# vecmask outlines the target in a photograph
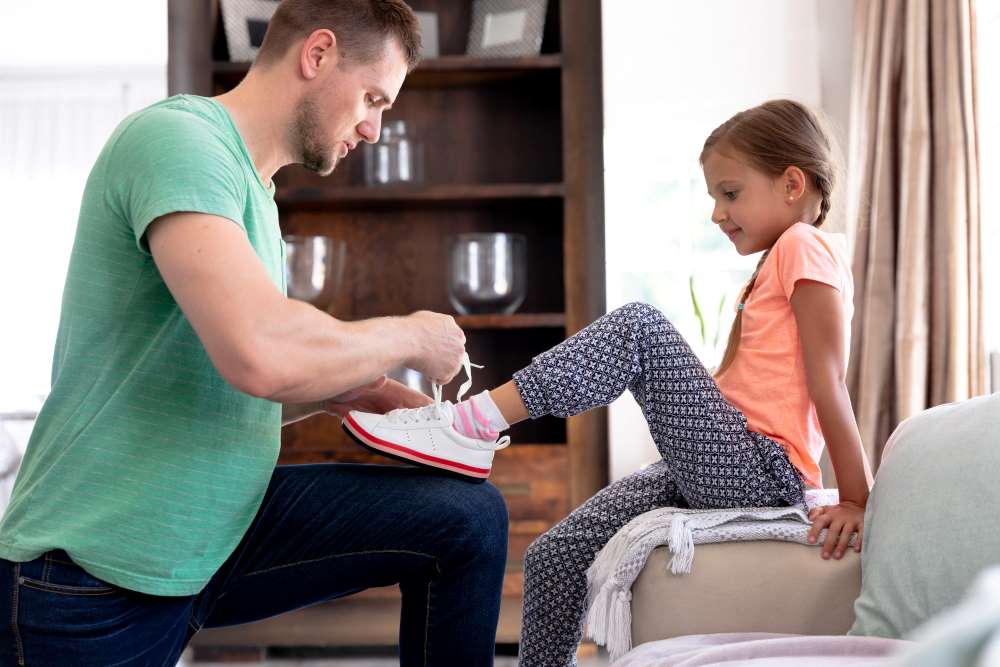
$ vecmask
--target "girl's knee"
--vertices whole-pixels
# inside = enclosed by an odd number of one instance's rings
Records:
[[[524,570],[527,576],[529,572],[534,572],[540,569],[546,564],[550,564],[554,562],[555,547],[556,539],[553,533],[553,528],[541,535],[531,542],[525,553],[524,560]]]
[[[614,312],[625,316],[638,322],[665,321],[667,318],[661,311],[654,306],[650,304],[642,302],[631,302],[615,310]]]
[[[588,559],[592,559],[596,550],[591,540],[582,536],[586,531],[579,512],[574,512],[531,542],[525,554],[524,565],[525,571],[547,567],[565,568],[570,562],[589,564]]]
[[[631,302],[615,310],[607,316],[617,323],[618,328],[623,327],[634,335],[643,336],[658,331],[673,330],[673,326],[664,314],[654,306],[644,302]]]

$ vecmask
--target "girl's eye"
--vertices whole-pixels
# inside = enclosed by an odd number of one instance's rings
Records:
[[[727,191],[723,193],[726,198],[731,201],[735,200],[737,193],[734,191]]]

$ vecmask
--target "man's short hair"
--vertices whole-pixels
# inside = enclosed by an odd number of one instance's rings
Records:
[[[280,60],[295,43],[304,39],[317,29],[330,29],[336,37],[339,56],[347,61],[362,64],[370,63],[382,56],[387,39],[395,36],[406,58],[409,71],[418,64],[421,41],[418,21],[410,7],[402,0],[283,0],[271,18],[266,34],[255,61],[255,65],[268,66]]]

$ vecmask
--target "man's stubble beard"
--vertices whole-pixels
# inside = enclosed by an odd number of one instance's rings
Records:
[[[323,176],[329,175],[337,165],[339,158],[333,154],[330,146],[322,132],[318,117],[317,107],[311,98],[306,97],[301,104],[292,131],[292,145],[297,147],[300,163],[306,168]]]

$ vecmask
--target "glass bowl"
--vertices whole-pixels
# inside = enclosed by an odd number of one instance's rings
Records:
[[[504,233],[468,233],[453,237],[450,261],[449,282],[449,299],[456,311],[463,315],[478,314],[510,314],[516,311],[525,298],[526,284],[526,240],[523,235]]]
[[[304,235],[288,235],[283,237],[286,244],[285,252],[286,256],[285,267],[288,297],[313,303],[325,293],[336,293],[342,287],[346,257],[346,241],[326,236]]]

